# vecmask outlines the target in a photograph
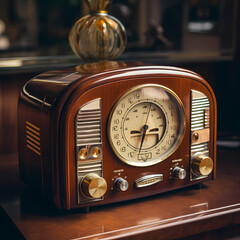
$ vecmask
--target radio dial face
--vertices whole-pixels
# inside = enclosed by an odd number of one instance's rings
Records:
[[[116,103],[110,114],[108,128],[108,137],[113,150],[120,160],[130,165],[142,167],[153,165],[164,160],[176,150],[180,143],[183,137],[185,129],[185,116],[182,102],[176,94],[171,90],[161,85],[149,84],[141,85],[127,91]]]

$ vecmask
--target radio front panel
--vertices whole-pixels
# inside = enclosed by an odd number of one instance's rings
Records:
[[[41,137],[48,135],[54,150],[52,148],[47,154],[39,142],[39,151],[32,151],[28,146],[20,152],[20,159],[34,157],[37,153],[52,156],[51,164],[56,166],[53,173],[47,169],[43,171],[41,182],[46,186],[50,175],[55,180],[51,183],[56,194],[51,196],[57,207],[67,209],[87,207],[128,200],[160,193],[188,186],[215,178],[216,151],[216,104],[214,95],[209,85],[198,75],[189,71],[177,68],[150,66],[121,66],[113,69],[104,70],[84,76],[78,72],[70,71],[72,80],[68,87],[62,89],[53,105],[54,111],[49,111],[49,119],[59,122],[56,129],[42,129],[43,122],[38,122],[30,117],[31,105],[26,109],[25,120],[34,125],[39,126]],[[26,175],[28,171],[21,166],[22,175]],[[42,166],[46,166],[47,159],[41,159]],[[56,77],[61,81],[61,70]],[[67,75],[64,71],[64,80]],[[42,107],[42,112],[47,109]],[[75,75],[79,74],[79,80]],[[52,138],[53,134],[57,138]],[[28,155],[24,152],[28,150]]]

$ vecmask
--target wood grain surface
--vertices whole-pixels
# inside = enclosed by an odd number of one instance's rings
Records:
[[[11,236],[25,239],[37,240],[42,239],[137,239],[176,239],[185,237],[191,239],[201,239],[200,236],[204,239],[223,239],[232,236],[240,236],[240,191],[238,191],[240,179],[239,170],[239,150],[230,150],[218,149],[217,179],[211,181],[205,182],[201,188],[191,187],[186,188],[137,200],[128,201],[104,206],[92,207],[89,213],[83,213],[78,210],[67,212],[55,210],[44,202],[37,194],[35,195],[24,185],[19,181],[18,174],[18,167],[17,154],[1,155],[0,178],[1,195],[0,193],[2,212],[1,218],[5,224],[5,230],[11,229],[11,232],[7,230],[7,237]],[[221,237],[218,233],[222,233]]]

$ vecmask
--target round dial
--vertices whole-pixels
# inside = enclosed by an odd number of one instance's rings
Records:
[[[163,86],[154,84],[148,84],[144,85],[141,85],[129,90],[117,101],[110,114],[108,126],[108,137],[113,150],[119,159],[130,165],[137,166],[148,166],[153,165],[164,160],[176,150],[180,143],[183,137],[185,129],[185,116],[182,102],[176,94],[171,90]]]

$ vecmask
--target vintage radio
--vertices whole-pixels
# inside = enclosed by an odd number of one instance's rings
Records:
[[[56,207],[66,209],[82,208],[128,200],[156,194],[200,183],[214,178],[216,173],[216,102],[214,94],[208,83],[196,73],[183,69],[172,67],[146,65],[139,63],[130,63],[109,61],[85,64],[68,69],[49,72],[41,74],[28,82],[24,87],[20,95],[18,110],[20,176],[26,183],[42,190],[45,195],[53,201]]]

